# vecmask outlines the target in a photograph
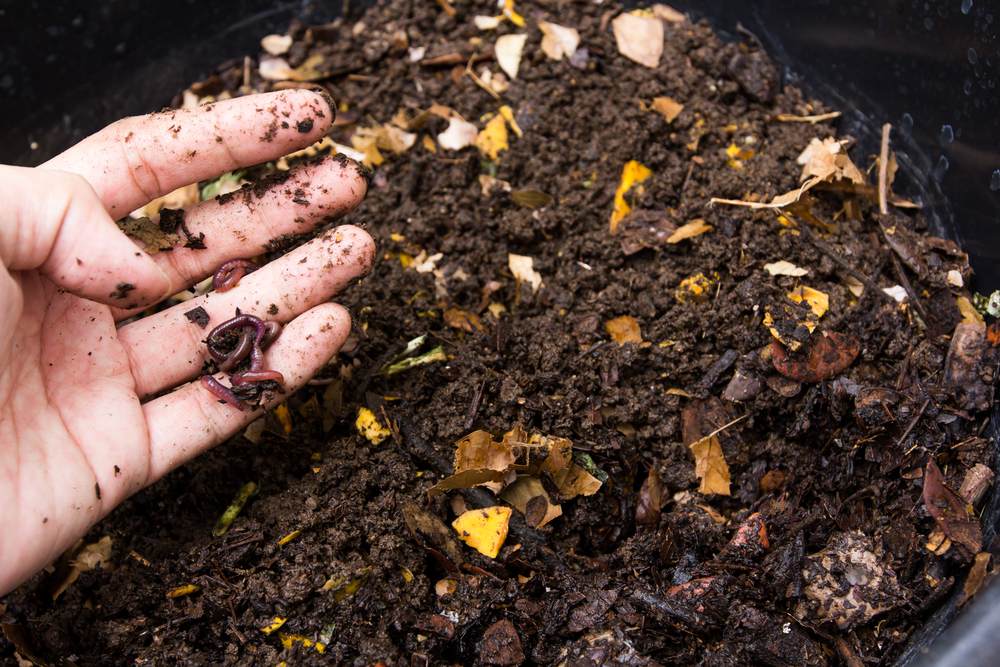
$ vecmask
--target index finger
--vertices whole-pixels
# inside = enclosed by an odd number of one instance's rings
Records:
[[[43,165],[47,168],[77,173],[89,181],[113,219],[118,219],[156,198],[183,186],[273,159],[315,143],[325,135],[337,113],[331,99],[317,92],[295,89],[242,97],[203,105],[192,109],[166,110],[146,116],[126,118],[89,137]]]

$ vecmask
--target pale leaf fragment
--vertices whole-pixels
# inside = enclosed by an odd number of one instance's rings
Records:
[[[293,38],[288,35],[282,35],[273,34],[265,36],[261,40],[261,46],[267,53],[273,56],[279,56],[285,54],[290,48],[293,42]]]
[[[527,34],[513,34],[501,36],[497,40],[494,47],[495,56],[500,67],[512,80],[516,79],[523,50],[527,38]]]
[[[88,544],[82,548],[71,562],[71,565],[81,571],[86,571],[94,569],[100,565],[105,569],[110,569],[111,565],[111,549],[113,541],[110,536],[104,536],[96,542]]]
[[[500,24],[503,18],[502,16],[492,16],[478,15],[473,18],[474,23],[479,30],[486,31],[496,29]]]
[[[667,238],[666,243],[671,244],[676,244],[683,240],[697,236],[711,230],[712,226],[707,224],[705,220],[698,218],[687,223],[676,230],[671,236]]]
[[[473,124],[454,116],[449,119],[449,127],[437,137],[438,143],[443,149],[452,150],[458,150],[467,146],[473,145],[476,141],[479,132],[477,127]]]
[[[259,73],[262,78],[269,81],[301,80],[297,73],[294,71],[284,59],[275,57],[276,58],[262,58],[259,64]]]
[[[378,135],[377,135],[379,147],[392,151],[393,153],[400,154],[412,147],[416,141],[416,134],[407,132],[393,125],[387,124],[381,127]]]
[[[658,3],[652,6],[653,13],[658,18],[674,24],[687,22],[687,18],[685,14],[669,6]]]
[[[669,97],[655,97],[651,109],[663,114],[667,123],[671,123],[680,114],[684,107],[684,105],[677,102]]]
[[[699,492],[706,495],[711,494],[730,495],[730,475],[728,465],[725,460],[721,444],[717,436],[713,434],[703,438],[694,443],[690,447],[696,459],[696,475],[701,481],[699,488]]]
[[[776,276],[780,275],[796,277],[808,275],[808,270],[804,269],[784,260],[773,263],[765,264],[763,268],[768,271],[771,275]]]
[[[664,30],[662,22],[658,19],[626,13],[622,13],[611,22],[619,52],[624,56],[649,68],[656,68],[662,55],[664,46]]]
[[[361,161],[366,167],[376,167],[383,163],[385,159],[378,150],[378,141],[376,136],[372,133],[368,133],[362,128],[358,128],[360,129],[351,135],[351,142],[354,149],[364,155]]]
[[[493,191],[498,190],[505,192],[511,192],[511,187],[509,182],[484,174],[479,175],[479,182],[482,189],[482,195],[485,197],[490,195]]]
[[[539,19],[538,26],[543,34],[541,45],[543,51],[550,59],[560,60],[564,57],[571,58],[575,53],[580,41],[580,36],[578,30],[547,22]]]
[[[509,267],[512,273],[519,282],[527,283],[531,285],[533,291],[537,291],[542,284],[542,278],[540,274],[533,269],[533,258],[528,256],[524,256],[513,254],[509,254]]]

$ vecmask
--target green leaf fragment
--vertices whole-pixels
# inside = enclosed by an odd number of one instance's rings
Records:
[[[419,366],[437,362],[447,362],[447,357],[443,346],[439,346],[418,357],[405,359],[388,367],[382,374],[386,376],[390,376],[410,369]]]
[[[225,534],[248,500],[259,492],[259,485],[253,481],[243,485],[237,493],[233,500],[220,517],[214,527],[212,533],[212,537],[218,537]]]

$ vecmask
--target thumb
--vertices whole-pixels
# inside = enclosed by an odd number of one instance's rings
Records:
[[[62,171],[4,166],[0,165],[0,259],[10,271],[37,270],[59,287],[75,295],[118,308],[129,309],[153,304],[173,292],[170,280],[152,259],[118,229],[90,184],[81,176]]]

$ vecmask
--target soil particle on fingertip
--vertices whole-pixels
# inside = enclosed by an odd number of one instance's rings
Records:
[[[313,128],[314,124],[314,120],[310,118],[302,120],[296,123],[296,128],[298,132],[303,134],[311,132]]]
[[[210,320],[210,318],[207,312],[201,305],[184,313],[185,317],[191,322],[198,325],[202,329],[206,328]]]
[[[135,290],[136,286],[129,283],[121,282],[116,285],[115,290],[109,296],[116,299],[125,299],[130,291]]]

